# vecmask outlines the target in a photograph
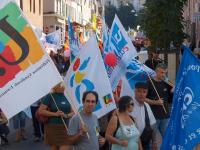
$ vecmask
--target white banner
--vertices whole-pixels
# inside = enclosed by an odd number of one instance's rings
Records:
[[[117,16],[115,16],[111,29],[109,35],[109,48],[108,53],[111,52],[113,52],[117,58],[117,63],[115,67],[112,67],[106,66],[107,72],[110,79],[110,82],[113,90],[115,89],[122,75],[126,74],[125,73],[126,68],[130,63],[133,58],[137,56],[137,52],[135,48],[132,43],[131,39],[128,36],[123,26]]]
[[[82,107],[82,95],[84,91],[92,90],[97,92],[99,95],[99,101],[94,112],[98,117],[98,118],[106,114],[116,108],[115,102],[113,96],[110,84],[100,52],[95,36],[92,36],[89,41],[85,44],[79,54],[74,61],[70,66],[70,67],[65,78],[65,82],[67,86],[65,93],[73,107],[76,107],[75,110],[80,110]]]
[[[61,77],[58,72],[50,57],[42,50],[40,43],[27,20],[24,17],[20,9],[15,2],[11,2],[6,0],[1,0],[0,3],[0,67],[0,107],[9,119],[10,118],[19,112],[23,110],[42,97],[49,93],[52,87],[61,82]]]

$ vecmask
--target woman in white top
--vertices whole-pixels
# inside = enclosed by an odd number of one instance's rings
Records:
[[[118,113],[112,117],[108,125],[106,133],[106,137],[111,144],[112,142],[112,150],[142,150],[142,148],[140,140],[140,134],[137,128],[136,127],[134,119],[128,114],[133,111],[133,101],[131,97],[129,96],[124,96],[120,98],[119,101],[118,105],[119,109]]]

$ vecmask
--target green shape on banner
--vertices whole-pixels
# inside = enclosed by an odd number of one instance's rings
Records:
[[[1,44],[2,42],[5,46],[6,44],[10,39],[10,37],[2,31],[0,29],[0,35],[3,35],[1,36],[0,37]]]
[[[8,3],[3,9],[0,9],[0,20],[6,16],[8,16],[7,21],[12,26],[19,32],[22,32],[24,28],[27,24],[27,22],[23,16],[23,15],[20,10],[16,3],[12,2]],[[0,37],[4,37],[3,39],[1,38],[3,43],[7,43],[9,39],[9,38],[4,32],[0,32],[0,35],[4,35]]]

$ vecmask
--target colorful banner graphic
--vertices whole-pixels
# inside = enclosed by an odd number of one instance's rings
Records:
[[[49,56],[44,53],[38,40],[30,25],[24,17],[20,9],[15,2],[5,0],[1,0],[0,3],[0,67],[0,107],[9,118],[27,107],[31,104],[36,101],[49,92],[51,88],[59,82],[60,82],[60,76],[58,73]]]
[[[114,99],[112,93],[111,87],[109,81],[101,55],[98,46],[95,36],[92,36],[90,40],[83,46],[82,51],[80,51],[80,54],[74,61],[71,65],[69,69],[65,78],[65,82],[67,86],[65,93],[69,100],[72,105],[73,106],[77,108],[73,108],[77,110],[78,110],[82,108],[82,96],[83,92],[88,90],[92,90],[96,91],[99,95],[99,101],[96,107],[95,112],[95,113],[99,118],[104,115],[116,108]]]
[[[111,29],[109,33],[109,40],[108,53],[113,52],[117,58],[117,61],[116,66],[112,67],[106,65],[106,68],[111,85],[114,91],[121,77],[121,76],[125,74],[126,67],[130,64],[131,60],[137,56],[137,52],[134,46],[133,45],[131,40],[128,36],[123,26],[117,16],[115,16]]]

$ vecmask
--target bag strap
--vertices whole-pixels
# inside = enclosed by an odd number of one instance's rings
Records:
[[[150,121],[147,109],[145,104],[144,103],[145,115],[145,126],[150,126]]]
[[[119,119],[117,114],[116,116],[117,118],[117,127],[114,133],[113,134],[114,138],[115,137],[118,129],[120,125]]]
[[[120,126],[120,121],[118,115],[116,115],[117,119],[117,127],[114,133],[113,134],[114,138],[116,135],[116,133],[117,131]],[[134,123],[135,123],[135,122],[134,118],[130,115],[129,116]]]

